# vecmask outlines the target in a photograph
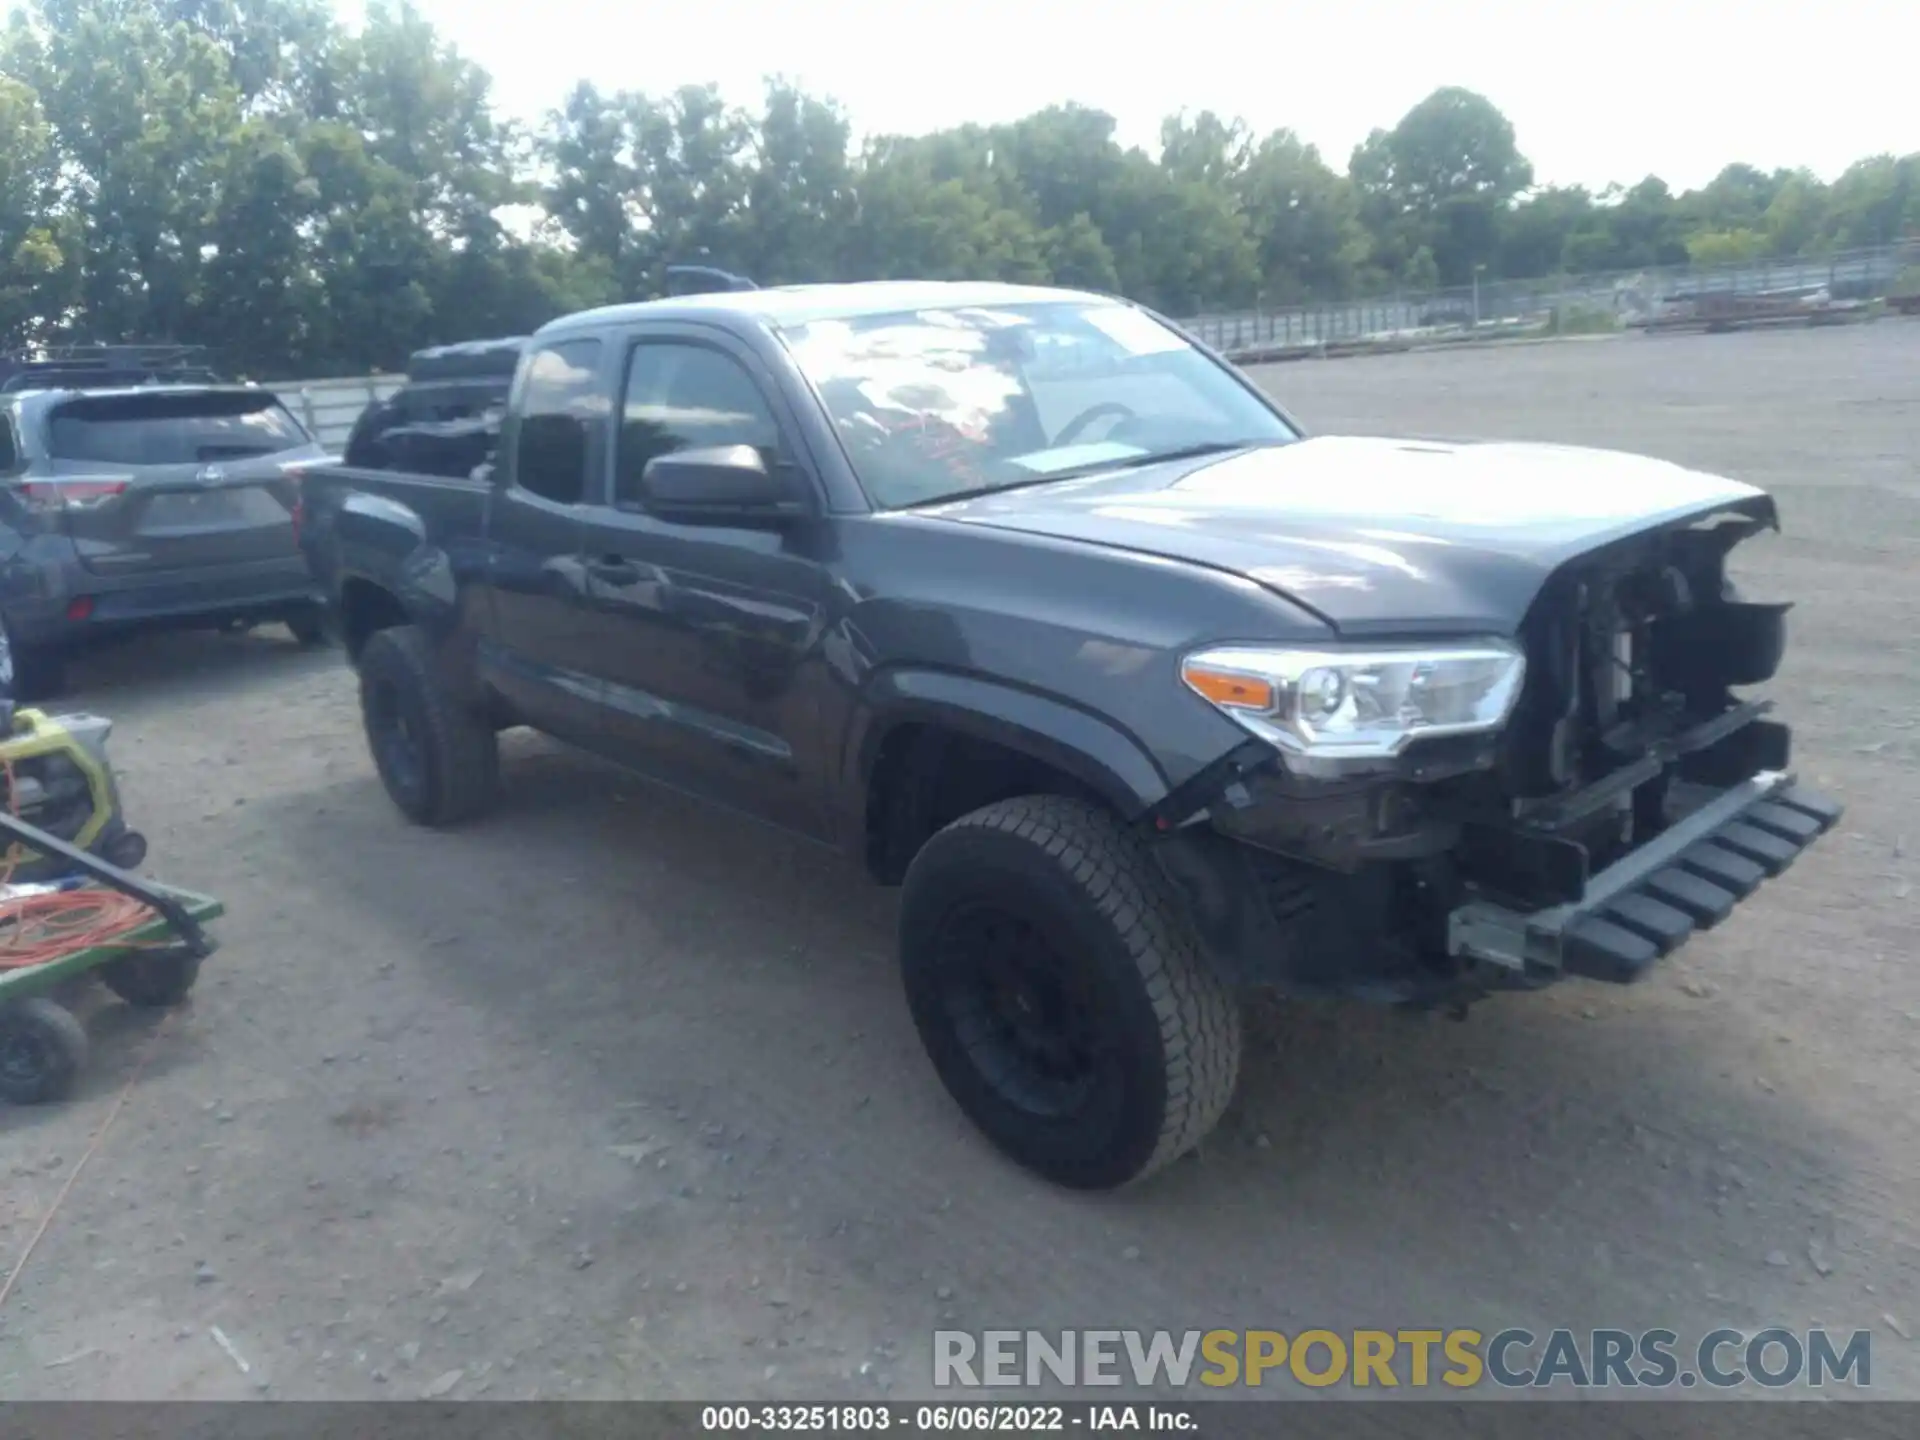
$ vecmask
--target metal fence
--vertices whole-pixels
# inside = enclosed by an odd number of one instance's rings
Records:
[[[1816,259],[1665,268],[1526,281],[1490,281],[1442,290],[1268,310],[1203,314],[1180,322],[1203,341],[1230,354],[1419,336],[1468,328],[1503,330],[1545,329],[1557,323],[1563,330],[1606,329],[1649,323],[1675,305],[1712,295],[1753,295],[1823,291],[1835,301],[1866,300],[1885,296],[1905,270],[1920,265],[1920,241],[1901,245],[1842,253]]]
[[[337,451],[343,447],[355,422],[368,405],[391,396],[405,382],[402,376],[374,376],[368,377],[321,379],[268,385],[297,416],[327,449]]]

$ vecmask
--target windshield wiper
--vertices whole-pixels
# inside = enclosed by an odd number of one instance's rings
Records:
[[[1255,448],[1276,442],[1261,440],[1201,442],[1168,450],[1093,462],[1047,473],[1042,479],[1046,481],[1076,478],[1108,471],[1133,469]]]
[[[999,483],[957,490],[915,501],[897,508],[910,509],[949,503],[978,496],[995,494],[1108,472],[1132,469],[1284,443],[1273,440],[1239,440],[1202,442],[1169,450],[1097,461]]]

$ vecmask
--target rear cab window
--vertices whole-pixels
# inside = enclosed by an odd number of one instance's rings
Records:
[[[52,460],[131,466],[201,465],[274,454],[312,444],[310,435],[271,392],[215,392],[164,392],[84,397],[62,402],[51,409],[47,424],[47,452]]]
[[[586,502],[589,476],[603,441],[612,405],[601,384],[602,343],[597,337],[560,341],[538,349],[527,359],[514,441],[513,483],[520,489],[561,505],[576,506]]]

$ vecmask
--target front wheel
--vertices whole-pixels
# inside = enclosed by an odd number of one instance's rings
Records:
[[[1163,877],[1140,841],[1104,810],[1063,797],[1031,796],[1000,802],[968,815],[935,835],[915,858],[904,881],[899,948],[910,1010],[937,1072],[966,1115],[1012,1159],[1058,1184],[1089,1190],[1116,1188],[1146,1177],[1193,1148],[1216,1124],[1234,1093],[1241,1050],[1241,1016],[1234,993],[1209,968]]]
[[[37,997],[0,1006],[0,1098],[15,1104],[42,1104],[58,1100],[68,1095],[89,1054],[87,1036],[77,1018],[63,1006],[46,998]]]
[[[375,764],[390,798],[414,823],[441,828],[475,818],[491,806],[499,787],[497,734],[485,720],[463,707],[441,682],[428,638],[418,627],[409,625],[380,630],[368,640],[359,661],[363,723]]]

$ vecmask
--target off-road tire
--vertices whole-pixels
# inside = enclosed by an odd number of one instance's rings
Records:
[[[999,802],[961,818],[935,835],[913,860],[903,883],[899,946],[909,1008],[937,1073],[967,1116],[1008,1156],[1051,1181],[1077,1189],[1110,1190],[1143,1179],[1194,1148],[1214,1127],[1233,1096],[1242,1051],[1241,1012],[1234,991],[1210,968],[1163,875],[1141,841],[1109,813],[1079,800],[1033,795]],[[974,1057],[979,1047],[964,1038],[950,998],[969,963],[955,939],[967,913],[983,908],[1019,917],[1047,940],[1089,994],[1105,1035],[1086,1103],[1070,1116],[1042,1116],[1009,1100]]]
[[[88,1035],[75,1015],[61,1004],[43,997],[34,997],[0,1006],[0,1100],[22,1105],[51,1103],[67,1096],[88,1059]]]
[[[430,643],[419,627],[408,625],[379,630],[367,641],[358,662],[363,722],[380,777],[392,801],[412,822],[431,827],[447,827],[480,817],[492,806],[500,789],[497,733],[485,719],[459,704],[439,679]],[[396,763],[385,729],[392,709],[405,718],[407,738],[417,752],[417,764],[410,769]]]

